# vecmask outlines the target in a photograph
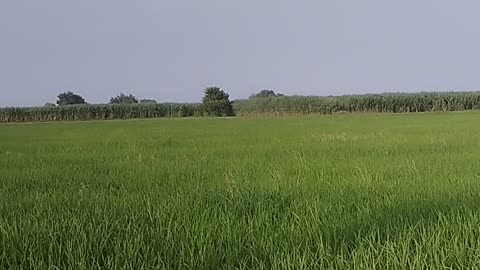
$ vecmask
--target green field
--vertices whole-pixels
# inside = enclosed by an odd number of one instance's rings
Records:
[[[452,112],[446,113],[389,114],[365,114],[271,118],[218,118],[69,122],[0,125],[0,269],[451,269],[480,269],[480,112]]]

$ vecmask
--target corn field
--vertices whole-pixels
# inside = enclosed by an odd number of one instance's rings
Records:
[[[329,114],[341,112],[361,112],[394,113],[440,111],[456,111],[480,109],[480,92],[445,92],[443,93],[419,93],[409,94],[401,93],[321,97],[315,96],[292,96],[264,98],[254,98],[246,100],[235,100],[234,105],[235,114],[241,116],[264,114],[273,115],[304,114]],[[174,117],[181,117],[202,116],[206,115],[200,103],[181,104],[171,103],[161,104],[135,104],[93,105],[81,105],[46,107],[12,108],[0,108],[0,122],[26,122],[49,121],[95,120]]]
[[[122,119],[139,118],[181,117],[196,116],[202,116],[202,110],[200,104],[118,104],[114,105],[75,105],[67,106],[45,107],[15,108],[0,108],[0,122],[25,122],[48,121],[94,120]]]
[[[471,110],[480,109],[480,92],[446,92],[444,93],[424,93],[406,94],[402,93],[388,94],[359,95],[326,97],[304,96],[277,97],[267,98],[254,98],[246,100],[239,100],[235,102],[235,110],[237,115],[272,114],[330,114],[338,112],[376,112],[380,113],[384,112],[391,113],[417,112],[436,111],[450,111]]]

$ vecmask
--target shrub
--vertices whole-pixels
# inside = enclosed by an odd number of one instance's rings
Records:
[[[112,97],[110,100],[110,104],[133,104],[138,103],[138,99],[134,96],[132,94],[126,95],[122,93],[121,94],[115,97]]]
[[[229,98],[229,94],[225,93],[223,90],[218,87],[210,87],[205,90],[205,94],[202,100],[205,113],[209,116],[233,116],[234,114],[233,105]]]
[[[58,96],[57,104],[60,106],[69,105],[84,104],[86,103],[84,98],[72,92],[68,91],[60,94]]]
[[[284,95],[280,93],[276,93],[272,90],[261,90],[259,93],[251,95],[250,98],[266,98],[279,97],[283,97]]]
[[[150,104],[156,104],[157,102],[156,100],[150,99],[143,99],[139,101],[139,103]]]

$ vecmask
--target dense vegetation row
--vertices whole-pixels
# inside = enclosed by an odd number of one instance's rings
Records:
[[[418,112],[435,111],[456,111],[480,109],[480,92],[452,92],[432,93],[404,93],[382,94],[359,95],[341,96],[319,97],[313,96],[286,96],[262,98],[251,98],[247,100],[237,100],[234,104],[235,114],[240,115],[269,114],[330,114],[340,112],[377,112],[381,113],[385,112],[390,113]]]
[[[187,104],[171,103],[158,103],[154,100],[149,99],[139,100],[134,96],[122,94],[111,98],[109,104],[87,104],[84,98],[72,92],[67,92],[59,94],[56,104],[48,103],[43,107],[15,108],[0,108],[0,121],[5,123],[12,122],[58,121],[85,120],[103,120],[120,119],[143,118],[178,117],[201,116],[230,116],[234,115],[233,106],[228,94],[218,87],[210,87],[204,90],[204,96],[201,103],[191,103]]]
[[[141,118],[208,116],[228,116],[237,115],[241,116],[266,114],[271,115],[306,114],[329,114],[343,112],[384,112],[393,113],[439,111],[455,111],[480,109],[480,92],[406,93],[360,95],[320,97],[316,96],[285,96],[281,94],[276,94],[272,91],[264,90],[248,99],[231,102],[227,93],[219,88],[214,87],[205,89],[205,95],[201,103],[178,104],[174,103],[136,102],[128,102],[133,96],[121,95],[119,99],[125,98],[127,102],[114,102],[118,99],[113,98],[111,104],[95,105],[83,104],[65,105],[24,108],[0,108],[0,122],[21,122],[67,120],[95,120]],[[61,93],[58,104],[65,104],[61,99]]]
[[[93,120],[123,119],[136,118],[150,118],[199,116],[202,114],[200,104],[106,104],[104,105],[78,105],[43,107],[21,108],[8,108],[0,109],[0,122],[25,122],[48,121]]]

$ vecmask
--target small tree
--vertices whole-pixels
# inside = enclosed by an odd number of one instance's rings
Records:
[[[58,98],[57,103],[59,106],[68,105],[80,104],[84,104],[86,103],[84,98],[70,91],[64,93],[62,93],[58,95]]]
[[[143,99],[139,101],[141,102],[139,103],[150,104],[157,104],[157,101],[152,99]]]
[[[223,90],[218,87],[210,87],[205,89],[204,96],[202,100],[203,106],[205,111],[207,115],[212,116],[233,116],[234,114],[233,105],[229,98],[229,94],[224,92]]]
[[[284,95],[280,93],[276,93],[272,90],[262,90],[256,94],[251,95],[250,98],[264,98],[275,97],[279,97],[284,96]]]
[[[121,94],[115,97],[112,97],[110,100],[110,104],[131,104],[138,103],[138,99],[134,96],[132,94],[126,95],[122,93]]]

